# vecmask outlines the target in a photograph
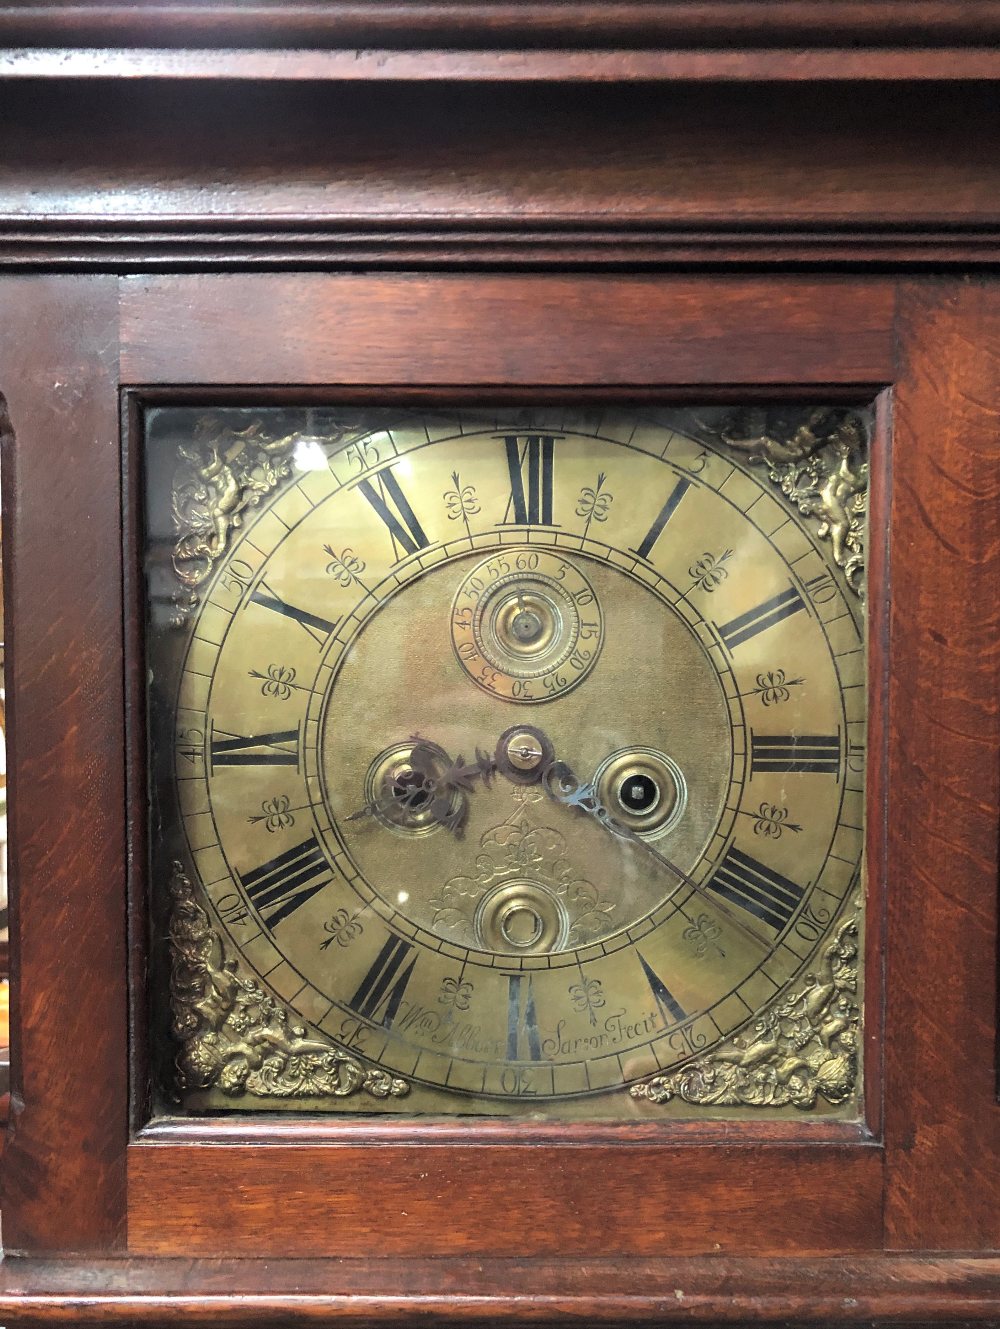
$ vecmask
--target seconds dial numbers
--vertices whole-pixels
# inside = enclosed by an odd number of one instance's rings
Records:
[[[331,444],[328,469],[301,474],[242,529],[212,586],[189,644],[178,696],[177,786],[192,861],[232,946],[255,975],[318,1033],[409,1079],[432,1111],[517,1111],[522,1100],[558,1099],[553,1111],[677,1064],[735,1034],[810,963],[855,883],[861,851],[864,657],[858,618],[805,527],[755,473],[682,436],[625,418],[600,436],[560,426],[529,435],[422,423],[347,449]]]
[[[463,580],[454,601],[451,619],[452,642],[458,661],[469,678],[479,687],[507,700],[529,703],[551,701],[579,685],[594,668],[602,645],[603,617],[593,588],[580,567],[552,552],[528,547],[499,552],[472,569]]]

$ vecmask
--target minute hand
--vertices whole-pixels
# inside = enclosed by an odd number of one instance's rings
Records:
[[[704,886],[695,880],[649,842],[628,827],[616,822],[601,802],[592,784],[583,784],[564,761],[554,761],[544,770],[542,783],[550,797],[565,806],[577,808],[591,816],[614,835],[639,845],[654,857],[714,908],[723,914],[740,930],[768,951],[773,950],[773,942],[763,936],[721,901],[709,895]]]

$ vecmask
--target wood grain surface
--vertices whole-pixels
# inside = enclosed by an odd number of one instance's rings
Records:
[[[1000,776],[1000,287],[984,282],[903,286],[899,314],[901,366],[895,393],[891,530],[892,562],[888,715],[890,739],[886,970],[886,1242],[892,1248],[1000,1248],[1000,1105],[997,1101],[997,906]]]
[[[756,43],[766,46],[918,46],[984,47],[1000,37],[1000,7],[995,0],[961,0],[961,4],[931,0],[836,0],[596,0],[405,0],[379,5],[352,0],[234,3],[230,0],[209,0],[201,5],[120,0],[77,0],[67,5],[28,0],[0,5],[0,41],[14,45],[73,46],[326,46],[469,47],[574,46],[586,48],[670,45],[711,48]]]
[[[538,385],[837,384],[881,384],[891,377],[895,354],[892,329],[893,286],[877,279],[845,283],[832,279],[683,278],[574,276],[352,275],[258,274],[243,276],[128,277],[122,280],[121,372],[124,383],[310,385],[381,385]]]
[[[117,414],[117,291],[114,277],[25,278],[4,282],[0,341],[1,387],[6,399],[3,450],[11,922],[12,1024],[12,1107],[0,1177],[5,1250],[113,1251],[124,1239],[127,1048],[120,509],[120,451]]]
[[[996,1257],[850,1257],[834,1259],[685,1259],[665,1255],[657,1259],[509,1259],[217,1261],[183,1259],[76,1261],[9,1260],[0,1265],[0,1312],[10,1323],[70,1326],[203,1326],[207,1329],[281,1329],[328,1324],[353,1327],[456,1324],[470,1329],[550,1323],[564,1326],[666,1324],[877,1325],[907,1326],[995,1324],[1000,1316],[1000,1260]]]
[[[807,83],[593,85],[407,84],[188,79],[7,80],[0,76],[0,112],[5,126],[4,169],[0,174],[0,268],[51,265],[99,270],[257,267],[656,266],[907,264],[922,267],[1000,262],[1000,99],[987,84],[945,82],[934,86]],[[97,70],[93,52],[80,57],[85,69]]]
[[[871,1146],[750,1145],[680,1148],[668,1143],[642,1146],[590,1144],[585,1126],[567,1144],[407,1146],[386,1141],[368,1148],[322,1147],[132,1145],[129,1150],[129,1251],[136,1255],[311,1257],[327,1256],[572,1255],[578,1259],[609,1255],[839,1253],[872,1250],[881,1246],[882,1150]]]
[[[793,84],[891,82],[941,85],[955,80],[1000,81],[1000,50],[994,48],[946,47],[863,50],[842,49],[634,50],[582,50],[571,47],[540,50],[452,49],[319,49],[267,50],[128,48],[97,50],[86,46],[69,48],[0,48],[0,78],[19,80],[106,80],[115,78],[193,81],[317,82],[323,80],[351,84],[366,82],[516,84],[544,83],[629,85],[660,82]]]

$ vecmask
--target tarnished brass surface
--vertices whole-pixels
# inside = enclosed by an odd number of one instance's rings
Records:
[[[663,1104],[676,1096],[696,1105],[772,1107],[791,1104],[803,1110],[814,1107],[820,1095],[833,1105],[847,1101],[857,1083],[861,1011],[856,1000],[858,989],[858,916],[852,913],[840,924],[833,940],[824,946],[817,973],[808,973],[803,987],[764,1010],[750,1033],[736,1038],[707,1057],[696,1060],[668,1076],[658,1076],[631,1088],[632,1096]]]
[[[225,944],[213,929],[181,864],[175,863],[170,881],[172,908],[170,926],[172,1031],[181,1048],[176,1058],[178,1092],[216,1088],[234,1099],[246,1094],[264,1097],[298,1098],[324,1096],[343,1098],[362,1092],[378,1098],[401,1097],[409,1091],[406,1081],[376,1068],[368,1067],[322,1038],[307,1037],[305,1027],[291,1021],[287,1009],[252,980],[241,975],[238,961],[226,958]]]
[[[150,415],[149,529],[153,864],[182,861],[178,876],[155,874],[158,890],[174,897],[172,1005],[179,1074],[167,1090],[198,1109],[264,1100],[313,1109],[607,1118],[764,1113],[858,1116],[863,981],[857,949],[864,807],[865,720],[864,573],[865,421],[855,412],[796,407],[783,411],[325,411],[156,408]],[[160,570],[174,567],[187,616]]]

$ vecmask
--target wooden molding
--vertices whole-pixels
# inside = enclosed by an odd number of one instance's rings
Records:
[[[1000,4],[995,0],[969,0],[957,5],[935,0],[894,0],[890,5],[869,0],[647,0],[451,0],[401,0],[376,6],[351,0],[303,0],[289,4],[268,0],[247,4],[227,2],[181,3],[72,0],[68,3],[27,3],[0,4],[0,44],[16,47],[90,46],[319,48],[474,49],[552,48],[603,49],[789,47],[990,47],[1000,36]]]
[[[892,1324],[897,1329],[944,1320],[993,1325],[1000,1314],[1000,1258],[899,1255],[812,1260],[718,1258],[710,1262],[673,1258],[654,1260],[388,1259],[251,1261],[186,1259],[75,1261],[9,1260],[0,1265],[0,1316],[12,1323],[74,1326],[211,1326],[215,1329],[283,1329],[330,1324],[371,1327],[423,1323],[469,1326],[551,1323],[623,1326],[639,1324]]]

